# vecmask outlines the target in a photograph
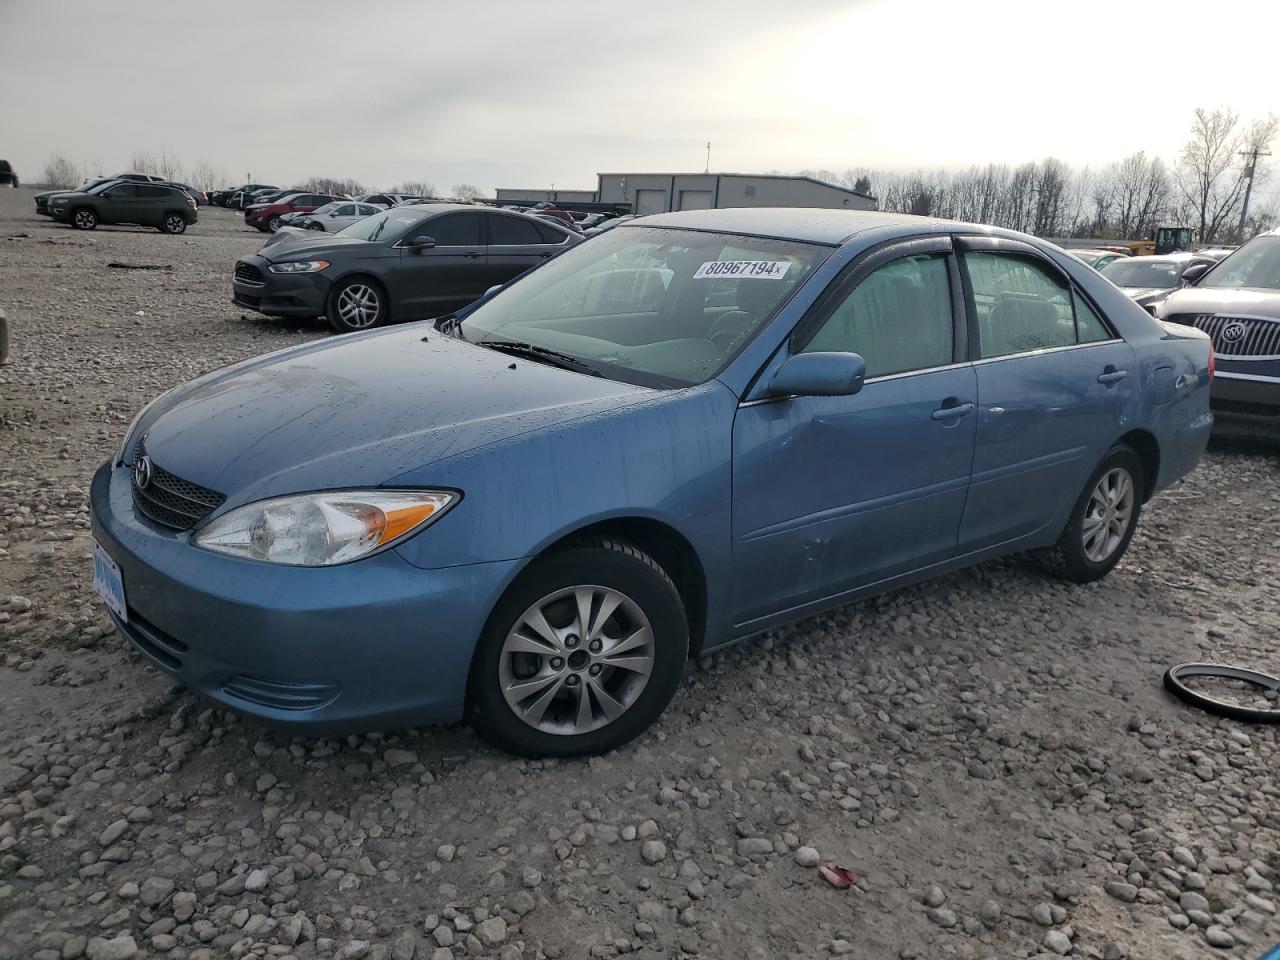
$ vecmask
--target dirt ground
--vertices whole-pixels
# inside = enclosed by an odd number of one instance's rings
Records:
[[[87,493],[91,471],[114,451],[138,406],[178,382],[240,358],[327,334],[242,315],[229,301],[232,263],[263,240],[232,212],[202,208],[200,222],[181,238],[125,226],[80,233],[35,216],[29,190],[0,190],[0,300],[13,326],[13,357],[0,382],[0,958],[123,960],[134,957],[551,958],[945,958],[1255,958],[1280,939],[1275,887],[1280,881],[1280,728],[1222,721],[1171,701],[1159,684],[1165,667],[1180,660],[1219,659],[1280,673],[1280,441],[1218,440],[1193,476],[1149,505],[1128,556],[1106,581],[1083,588],[1048,579],[1024,559],[994,563],[770,633],[691,666],[675,703],[655,729],[625,750],[586,762],[526,762],[493,752],[462,727],[330,740],[283,740],[175,688],[116,637],[91,593]],[[809,864],[820,857],[850,867],[859,879],[850,890],[830,887]],[[153,271],[110,268],[111,261],[164,267]]]

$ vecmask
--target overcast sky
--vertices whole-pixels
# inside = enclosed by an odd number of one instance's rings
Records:
[[[188,166],[209,161],[233,183],[246,179],[284,184],[315,175],[355,178],[385,188],[403,180],[519,187],[595,188],[595,173],[702,170],[709,139],[714,171],[956,167],[990,161],[1015,163],[1052,154],[1076,164],[1103,164],[1140,148],[1174,160],[1196,106],[1229,106],[1247,118],[1280,111],[1274,0],[1127,2],[1123,0],[731,0],[456,0],[352,3],[348,0],[110,0],[0,0],[0,151],[28,181],[38,179],[46,157],[56,150],[107,174],[124,168],[134,151],[169,149]]]

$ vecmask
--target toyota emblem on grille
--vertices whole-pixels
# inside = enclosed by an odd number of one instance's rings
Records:
[[[153,475],[153,466],[152,462],[148,456],[144,455],[137,460],[134,466],[134,481],[135,487],[139,490],[146,490],[152,481]]]
[[[1246,332],[1246,328],[1244,324],[1237,322],[1233,322],[1225,327],[1221,333],[1222,341],[1230,343],[1234,343],[1243,339]]]

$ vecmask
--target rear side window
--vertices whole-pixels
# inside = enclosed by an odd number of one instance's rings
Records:
[[[561,244],[566,241],[567,235],[548,224],[540,223],[535,225],[541,238],[541,242],[545,244]]]
[[[443,215],[423,223],[415,235],[425,235],[433,238],[437,246],[474,246],[480,244],[480,218],[478,214],[470,213]]]
[[[953,318],[946,255],[915,255],[884,264],[864,279],[835,309],[802,352],[852,352],[860,354],[866,363],[866,377],[871,378],[948,365],[953,361]]]
[[[138,196],[145,199],[159,199],[177,195],[179,191],[170,188],[144,185],[140,185],[136,189]]]
[[[543,242],[541,234],[534,223],[510,216],[495,215],[488,218],[490,227],[490,245],[536,245]]]
[[[1071,297],[1072,293],[1063,280],[1046,266],[1029,257],[990,252],[971,252],[963,258],[972,289],[979,333],[981,357],[985,359],[1072,345],[1077,342]]]

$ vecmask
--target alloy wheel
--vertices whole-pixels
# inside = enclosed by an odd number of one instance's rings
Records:
[[[654,668],[655,642],[649,619],[633,600],[617,589],[595,585],[579,585],[554,591],[531,605],[515,623],[503,642],[498,665],[500,689],[511,711],[525,723],[542,732],[557,735],[578,735],[598,730],[622,716],[640,698]]]
[[[380,310],[380,302],[377,291],[369,285],[354,282],[343,289],[338,297],[338,315],[345,325],[353,329],[362,329],[372,326],[377,321]]]
[[[1135,495],[1134,483],[1128,471],[1121,467],[1115,467],[1104,474],[1097,482],[1086,506],[1081,531],[1084,553],[1089,560],[1095,563],[1103,563],[1111,557],[1123,542],[1132,520]]]
[[[167,232],[177,234],[184,232],[186,226],[185,221],[181,216],[175,215],[171,215],[166,218],[165,225]]]
[[[96,223],[96,217],[91,211],[85,210],[76,211],[75,218],[75,225],[81,229],[92,229]]]

